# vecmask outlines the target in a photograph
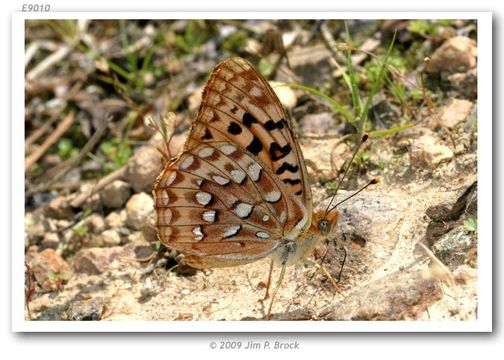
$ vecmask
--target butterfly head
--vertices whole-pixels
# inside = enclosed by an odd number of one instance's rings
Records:
[[[323,236],[326,236],[332,232],[336,225],[339,215],[338,211],[334,210],[328,213],[322,210],[317,210],[319,211],[314,211],[312,218],[312,229],[316,232]]]

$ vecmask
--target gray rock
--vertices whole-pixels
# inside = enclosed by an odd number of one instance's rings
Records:
[[[409,273],[396,272],[377,280],[354,292],[337,305],[330,305],[320,313],[320,317],[326,320],[411,320],[417,319],[434,303],[443,297],[443,292],[439,281],[431,279],[424,279],[420,271]]]
[[[334,119],[332,113],[324,112],[325,113],[311,114],[305,115],[300,121],[300,127],[303,132],[317,132],[315,133],[324,132],[328,132],[334,125]]]
[[[104,309],[105,302],[103,297],[97,297],[87,300],[74,300],[69,303],[68,308],[66,312],[66,319],[74,321],[96,321],[100,320],[103,313]]]
[[[328,251],[325,257],[324,265],[336,280],[339,276],[341,271],[342,284],[347,284],[358,279],[369,279],[365,269],[378,267],[389,261],[397,241],[397,229],[408,205],[406,201],[401,200],[399,195],[395,193],[384,194],[370,189],[341,204],[337,209],[340,213],[336,229],[336,245],[331,241],[326,245],[321,241],[320,248],[322,253]],[[336,202],[350,196],[354,191],[339,191]],[[342,244],[347,249],[347,256],[342,270],[341,264],[344,256],[341,248]],[[318,206],[327,207],[328,200]],[[357,273],[353,269],[360,269]]]
[[[142,231],[135,231],[133,232],[127,236],[127,243],[140,241],[145,241],[144,235],[143,235]]]
[[[112,228],[112,229],[121,227],[121,226],[125,225],[126,219],[126,212],[127,211],[123,210],[119,212],[111,212],[105,219],[105,221],[107,228]]]
[[[103,202],[106,207],[111,208],[121,208],[127,201],[131,194],[131,189],[130,185],[126,182],[121,180],[116,180],[104,188],[101,192],[101,197]]]
[[[140,296],[140,301],[146,301],[150,298],[155,295],[155,292],[153,288],[151,278],[147,277],[142,284],[142,286],[140,291],[141,297]]]
[[[471,249],[477,246],[474,234],[470,232],[463,226],[459,226],[443,235],[433,244],[432,249],[433,253],[445,264],[447,264],[452,270],[463,264],[467,263],[472,255]]]
[[[425,237],[435,255],[439,257],[442,262],[448,265],[453,269],[460,265],[468,263],[471,264],[477,249],[477,241],[476,234],[466,229],[462,224],[464,219],[477,218],[477,182],[475,181],[460,194],[455,201],[446,202],[427,208],[426,213],[432,221],[428,224]]]
[[[117,246],[121,244],[121,237],[119,233],[116,229],[109,229],[104,231],[103,232],[102,234],[101,234],[104,245],[110,247]]]
[[[135,242],[131,242],[124,246],[123,251],[123,255],[128,258],[144,259],[148,257],[152,254],[154,250],[150,243],[149,243],[144,240],[136,240]]]
[[[444,223],[458,219],[466,209],[470,215],[476,215],[477,199],[477,182],[475,182],[470,186],[464,190],[457,200],[440,204],[427,208],[426,213],[429,217],[431,219],[436,222],[442,222]]]
[[[153,200],[151,196],[145,193],[140,193],[132,196],[126,205],[126,224],[133,229],[139,230],[145,225],[148,218],[154,210],[154,204]]]
[[[58,247],[60,243],[60,239],[58,233],[53,232],[49,232],[45,234],[43,239],[41,243],[41,247],[45,249],[50,248],[56,250]]]
[[[93,212],[99,210],[102,204],[99,193],[95,193],[87,197],[84,203],[81,207],[84,209],[89,210]],[[95,186],[92,184],[83,184],[81,188],[81,193],[89,193],[92,189]]]
[[[138,151],[133,157],[129,159],[126,174],[126,180],[133,188],[135,192],[151,192],[154,186],[155,180],[162,170],[162,156],[156,148],[150,146],[146,146]]]
[[[98,234],[102,233],[105,229],[106,226],[105,221],[101,215],[95,214],[91,214],[82,221],[83,225],[85,225],[91,233]]]
[[[46,231],[42,220],[38,217],[33,216],[31,213],[27,213],[25,217],[25,229],[26,239],[27,245],[33,245],[37,244],[42,240],[44,236]]]
[[[334,80],[333,75],[334,67],[331,62],[332,55],[325,45],[316,45],[311,47],[295,47],[289,53],[289,61],[296,74],[299,78],[299,83],[317,85],[321,85],[326,82],[333,82]],[[284,79],[280,77],[280,81],[284,81]],[[285,79],[286,82],[291,80]]]

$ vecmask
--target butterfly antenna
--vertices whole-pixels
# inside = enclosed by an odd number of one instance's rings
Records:
[[[348,172],[352,163],[361,147],[363,143],[367,140],[369,136],[368,133],[364,133],[359,143],[355,149],[342,177],[341,178],[336,189],[335,193],[331,199],[331,200],[326,209],[325,213],[326,215],[336,207],[339,203],[335,206],[331,208],[331,204],[332,204]],[[359,192],[363,190],[362,188]]]
[[[379,179],[377,178],[373,178],[369,183],[364,186],[359,190],[353,194],[342,200],[332,207],[328,212],[330,212],[333,210],[342,203],[350,199],[358,194],[364,190],[371,185],[377,184],[379,183]]]

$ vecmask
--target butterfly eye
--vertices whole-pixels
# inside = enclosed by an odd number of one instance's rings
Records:
[[[328,220],[327,219],[323,219],[319,221],[319,232],[323,235],[325,235],[329,233],[330,229],[330,225]]]

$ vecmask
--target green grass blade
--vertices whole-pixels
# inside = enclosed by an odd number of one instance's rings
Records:
[[[322,98],[330,103],[332,107],[334,112],[342,114],[349,122],[353,124],[354,120],[352,115],[343,105],[322,92],[316,89],[306,86],[294,83],[290,83],[283,85],[293,88],[302,90],[310,93],[314,95]]]
[[[395,134],[405,130],[413,127],[414,125],[413,123],[409,123],[407,124],[395,127],[382,130],[377,130],[369,132],[369,137],[372,138],[379,138],[387,136],[391,136]]]
[[[356,75],[353,68],[351,54],[351,50],[346,50],[345,53],[347,61],[347,65],[349,82],[351,94],[352,102],[356,117],[361,117],[361,113],[362,103],[357,83]],[[347,21],[345,21],[346,41],[349,45],[351,43],[351,39]],[[359,134],[362,134],[362,130],[363,126],[360,125]]]
[[[393,36],[392,40],[386,53],[378,75],[372,85],[371,90],[368,97],[363,110],[361,114],[362,120],[362,131],[365,127],[365,124],[368,119],[368,112],[371,105],[373,99],[376,94],[381,83],[386,73],[387,66],[388,60],[390,56],[396,38],[397,32],[395,32]]]

